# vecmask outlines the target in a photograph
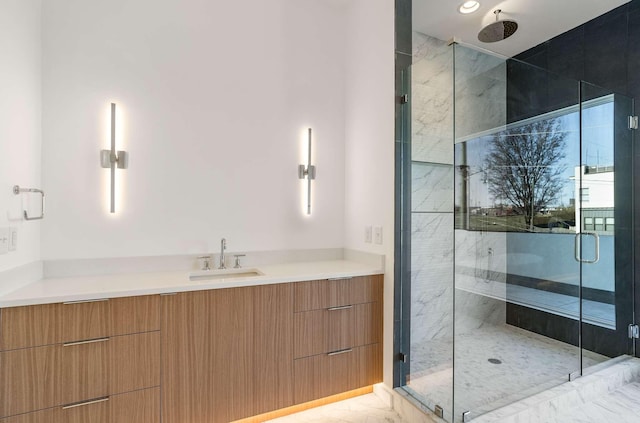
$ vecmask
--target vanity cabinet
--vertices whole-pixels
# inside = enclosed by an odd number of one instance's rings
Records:
[[[344,279],[286,283],[79,302],[5,308],[0,313],[0,423],[160,423],[225,423],[263,414],[380,382],[382,377],[382,275]]]
[[[162,373],[162,414],[164,423],[203,422],[228,422],[293,405],[292,350],[292,296],[290,283],[181,293],[162,297]]]
[[[382,380],[382,276],[362,277],[180,293],[162,297],[162,407],[163,423],[201,422],[224,423],[257,415],[378,383]]]
[[[160,296],[143,296],[99,301],[6,308],[0,312],[0,375],[0,422],[5,423],[38,421],[46,416],[45,421],[52,422],[89,421],[98,423],[111,422],[111,416],[118,416],[126,403],[122,394],[160,386]],[[153,390],[140,395],[146,397],[155,395],[159,406],[159,391]],[[101,417],[82,420],[85,413],[98,413]]]
[[[301,403],[374,384],[382,381],[382,306],[383,284],[382,276],[368,276],[344,279],[303,282],[294,285],[294,351],[295,403]]]

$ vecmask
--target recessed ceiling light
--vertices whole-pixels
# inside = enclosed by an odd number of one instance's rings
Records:
[[[463,14],[469,14],[474,12],[478,10],[481,4],[477,1],[465,1],[459,8],[459,12]]]

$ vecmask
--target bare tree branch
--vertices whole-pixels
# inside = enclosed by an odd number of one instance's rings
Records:
[[[565,181],[562,176],[566,169],[561,163],[565,156],[565,133],[561,131],[560,122],[556,119],[549,119],[528,124],[496,134],[490,141],[490,151],[485,160],[489,190],[495,199],[503,199],[510,203],[516,211],[523,215],[527,226],[532,227],[534,215],[556,201]]]

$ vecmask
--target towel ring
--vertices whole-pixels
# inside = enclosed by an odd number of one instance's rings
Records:
[[[23,212],[24,219],[29,221],[34,220],[39,220],[43,219],[45,211],[45,195],[44,191],[38,189],[30,188],[22,188],[16,184],[13,188],[13,192],[16,196],[22,193],[36,193],[41,195],[41,215],[34,217],[30,217],[25,209]]]

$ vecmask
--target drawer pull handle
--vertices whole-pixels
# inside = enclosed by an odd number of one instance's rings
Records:
[[[342,349],[344,350],[340,350],[328,353],[327,355],[330,356],[340,355],[341,354],[348,353],[352,352],[352,349]]]
[[[348,305],[344,306],[341,306],[328,308],[327,310],[329,311],[344,310],[353,308],[353,305]]]
[[[106,397],[100,398],[92,400],[66,405],[61,407],[64,410],[94,404],[109,401],[110,398],[108,396]]]
[[[332,281],[349,280],[353,278],[354,277],[339,277],[335,278],[330,278],[327,280]]]
[[[67,305],[80,304],[87,303],[98,302],[102,302],[109,301],[108,297],[103,299],[84,300],[74,301],[65,302],[62,304]]]
[[[107,337],[104,337],[106,338],[101,338],[88,340],[73,342],[65,343],[64,342],[63,347],[75,346],[101,342],[105,342],[109,340],[111,338]]]

